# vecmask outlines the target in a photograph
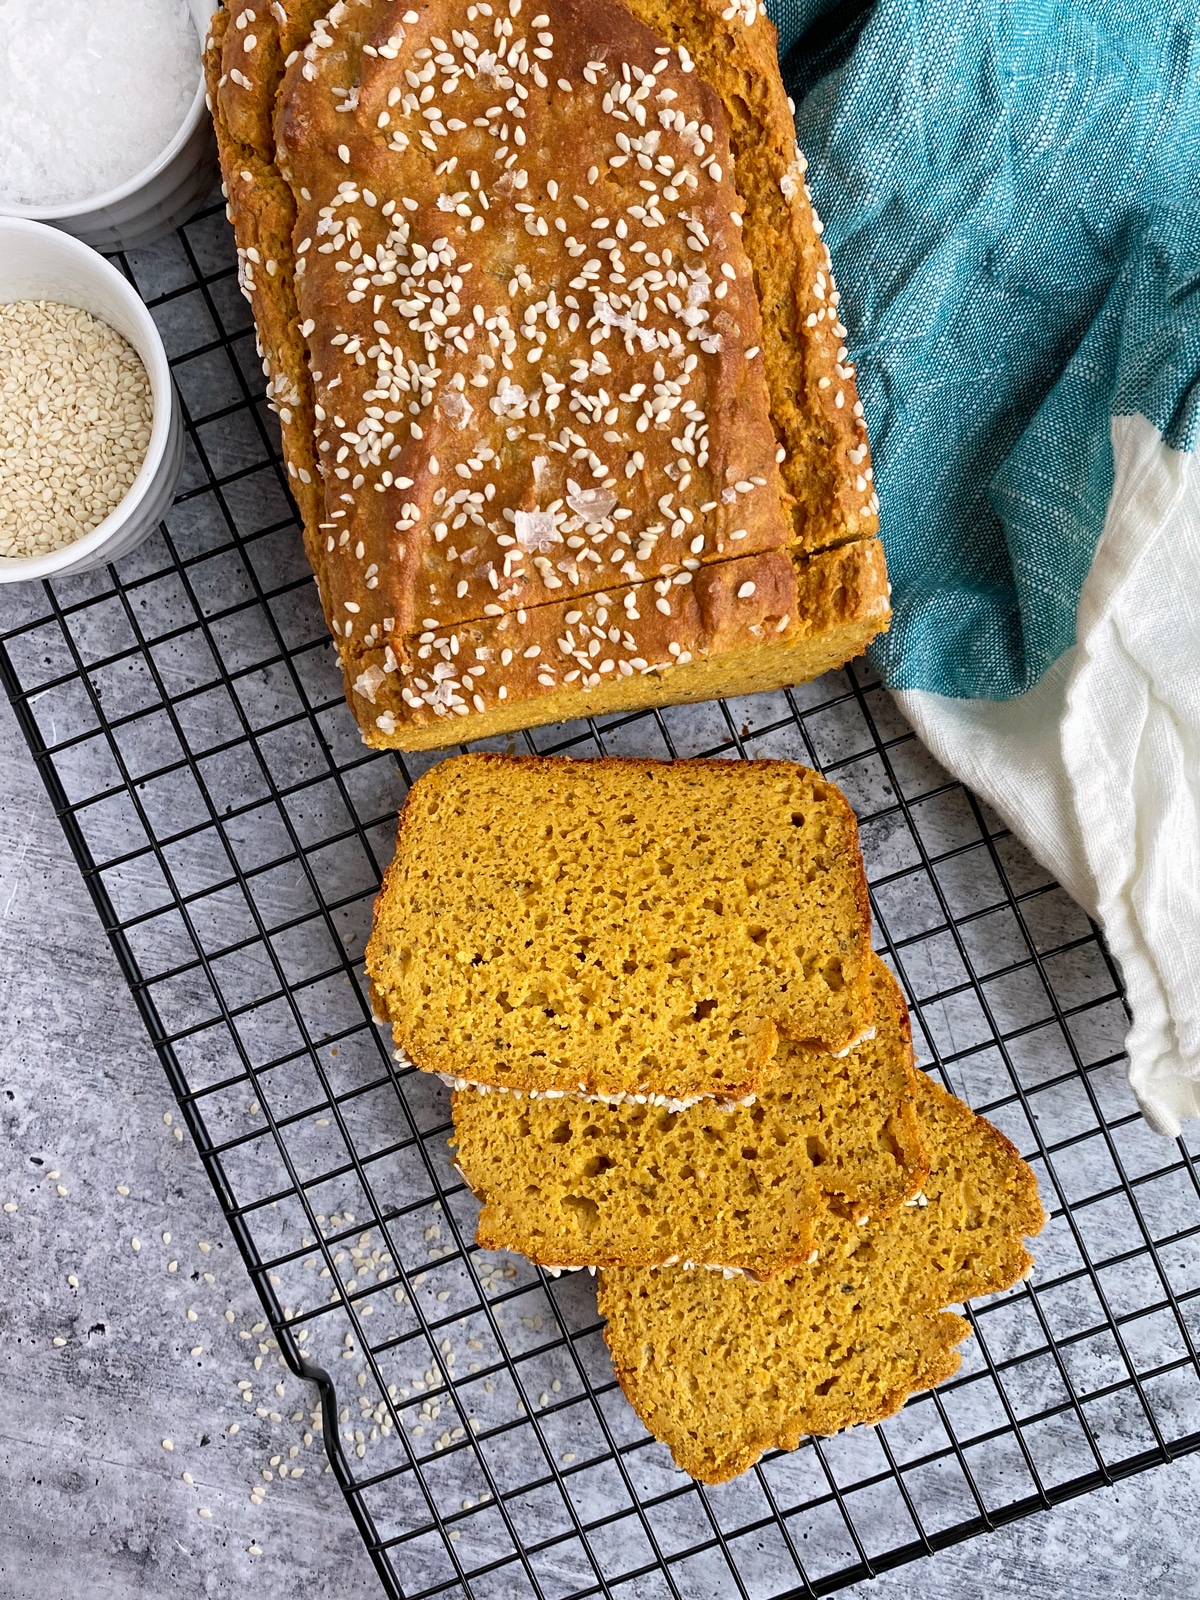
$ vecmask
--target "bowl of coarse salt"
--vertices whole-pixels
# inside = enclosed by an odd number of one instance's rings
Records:
[[[182,418],[163,344],[149,312],[134,289],[111,264],[79,240],[42,224],[0,217],[0,584],[84,571],[120,558],[154,532],[173,499],[184,461]]]
[[[0,214],[51,223],[105,252],[138,247],[185,222],[211,193],[216,179],[216,147],[201,71],[201,47],[216,0],[0,0]]]

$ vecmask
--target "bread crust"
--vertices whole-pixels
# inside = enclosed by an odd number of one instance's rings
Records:
[[[312,384],[295,301],[293,239],[295,204],[275,165],[271,125],[276,87],[282,74],[283,43],[302,30],[324,0],[290,0],[293,18],[282,42],[275,7],[246,1],[231,8],[221,7],[212,16],[203,56],[208,103],[216,131],[228,215],[236,236],[239,285],[254,314],[257,346],[267,381],[267,404],[279,417],[289,487],[300,511],[309,563],[320,559],[316,531],[324,506],[314,452]],[[255,23],[238,26],[252,9]],[[255,40],[253,52],[243,49],[247,37]]]
[[[273,406],[280,414],[287,468],[353,709],[367,742],[383,748],[432,748],[543,722],[747,692],[805,680],[854,655],[888,622],[888,590],[853,371],[838,357],[826,253],[804,195],[769,23],[729,23],[709,8],[682,5],[668,32],[657,34],[651,5],[546,0],[554,28],[584,45],[590,28],[623,57],[644,56],[667,91],[705,118],[707,176],[719,175],[703,208],[710,262],[727,261],[723,320],[706,407],[712,472],[749,489],[745,505],[713,500],[697,559],[681,541],[694,533],[671,508],[649,563],[640,545],[612,583],[582,561],[504,560],[503,600],[496,600],[497,551],[474,548],[475,571],[447,561],[459,551],[429,538],[433,484],[427,470],[448,425],[383,471],[391,481],[350,511],[346,475],[334,483],[329,463],[349,434],[326,389],[334,381],[349,394],[355,373],[333,335],[373,338],[369,322],[338,315],[337,263],[314,248],[322,197],[346,170],[362,190],[417,186],[417,165],[386,149],[375,124],[402,66],[387,46],[409,30],[413,43],[451,27],[449,5],[288,1],[244,26],[247,7],[216,15],[205,60],[244,289],[254,308]],[[521,635],[519,658],[539,666],[503,677],[487,658],[455,661],[456,634],[470,633],[474,652],[497,621]],[[623,627],[572,639],[567,594],[596,611],[598,593],[620,598]],[[508,515],[539,513],[533,480],[510,483],[488,468]],[[761,158],[739,124],[748,70],[763,134]],[[662,57],[657,37],[673,38],[681,66],[705,51],[716,85]],[[565,138],[560,168],[582,188],[583,144]],[[374,209],[359,205],[354,218],[378,257]],[[640,434],[648,484],[662,439]],[[811,557],[840,545],[850,553],[825,572]],[[730,49],[726,69],[711,48],[712,30]],[[782,299],[778,269],[762,253],[791,263]],[[527,476],[538,445],[529,444],[518,465]],[[619,469],[600,492],[626,491]],[[690,604],[676,592],[690,579],[696,584]],[[358,85],[349,92],[331,80],[349,74]],[[501,258],[476,250],[478,269]],[[650,607],[676,622],[664,631]],[[762,587],[758,605],[740,609]]]
[[[372,694],[373,723],[363,731],[366,742],[378,748],[424,749],[444,747],[453,736],[483,738],[531,725],[756,692],[808,680],[858,654],[888,610],[882,545],[873,540],[845,546],[800,561],[781,551],[714,564],[685,586],[669,580],[610,588],[589,596],[410,636],[413,672],[407,681],[368,666],[355,682],[358,698]],[[657,609],[659,587],[669,593],[670,616]],[[635,612],[640,632],[636,638],[623,624]],[[755,594],[738,598],[749,582]]]
[[[807,163],[796,142],[793,110],[779,72],[777,31],[760,4],[747,0],[733,8],[724,0],[622,0],[633,13],[667,41],[687,46],[699,75],[715,89],[725,107],[744,219],[743,237],[754,266],[764,330],[764,365],[776,435],[787,453],[782,468],[800,550],[813,551],[877,534],[879,509],[854,365],[849,361],[830,256],[806,178]]]

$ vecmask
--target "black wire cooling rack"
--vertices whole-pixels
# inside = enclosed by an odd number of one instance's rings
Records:
[[[999,1124],[1034,1164],[1050,1216],[1032,1282],[975,1307],[960,1374],[886,1423],[768,1458],[732,1485],[701,1490],[645,1434],[614,1383],[587,1274],[549,1279],[523,1261],[473,1249],[474,1204],[448,1162],[448,1095],[436,1081],[397,1069],[365,999],[360,957],[405,785],[436,757],[398,759],[364,750],[347,709],[284,480],[223,209],[215,203],[164,244],[120,259],[162,329],[187,417],[188,457],[182,494],[159,534],[112,569],[2,593],[0,669],[21,726],[288,1364],[321,1388],[326,1451],[390,1597],[705,1599],[824,1594],[1200,1446],[1200,1193],[1192,1145],[1156,1139],[1136,1115],[1121,1072],[1125,1015],[1116,976],[1095,929],[978,802],[934,765],[862,663],[790,692],[538,730],[515,745],[543,752],[799,757],[837,780],[859,812],[880,946],[912,1001],[918,1052],[947,1085]]]

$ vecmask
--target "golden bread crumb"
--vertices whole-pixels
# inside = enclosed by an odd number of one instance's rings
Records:
[[[686,1272],[679,1267],[603,1269],[598,1302],[607,1322],[605,1334],[622,1389],[649,1430],[668,1445],[678,1465],[704,1482],[719,1483],[746,1470],[766,1449],[793,1449],[805,1434],[826,1434],[893,1415],[910,1394],[951,1376],[960,1362],[955,1348],[970,1332],[967,1322],[941,1308],[1006,1288],[1027,1275],[1033,1264],[1022,1238],[1038,1234],[1045,1221],[1033,1174],[1006,1137],[919,1072],[917,1108],[931,1163],[923,1194],[886,1220],[861,1224],[833,1209],[816,1225],[817,1261],[765,1281]]]
[[[860,1214],[887,1215],[918,1191],[929,1171],[914,1106],[915,1087],[909,1026],[902,993],[882,960],[871,957],[875,1035],[838,1059],[781,1042],[779,1071],[751,1105],[731,1107],[707,1099],[679,1111],[643,1104],[610,1105],[569,1095],[551,1100],[467,1088],[452,1097],[458,1165],[483,1203],[476,1243],[490,1250],[516,1250],[542,1264],[564,1267],[684,1263],[735,1268],[763,1277],[808,1260],[813,1248],[812,1219],[824,1210],[826,1192],[836,1192]]]
[[[759,1091],[775,1072],[778,1036],[840,1051],[871,1026],[869,908],[854,816],[842,793],[816,773],[787,761],[736,762],[512,757],[480,754],[443,761],[414,783],[401,814],[395,856],[379,894],[366,959],[377,1014],[393,1023],[397,1046],[424,1069],[506,1089],[740,1098]]]

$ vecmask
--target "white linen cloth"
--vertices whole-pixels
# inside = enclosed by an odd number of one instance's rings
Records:
[[[1200,457],[1171,449],[1150,421],[1136,414],[1112,419],[1115,478],[1103,533],[1080,597],[1075,644],[1030,692],[1009,701],[958,700],[923,691],[898,691],[895,699],[917,733],[945,768],[989,802],[1023,842],[1100,925],[1122,973],[1133,1020],[1126,1040],[1129,1082],[1152,1129],[1176,1137],[1183,1118],[1200,1116]]]

